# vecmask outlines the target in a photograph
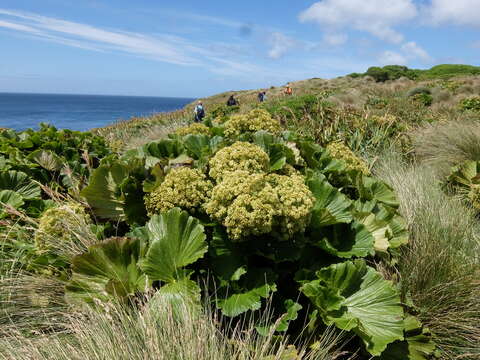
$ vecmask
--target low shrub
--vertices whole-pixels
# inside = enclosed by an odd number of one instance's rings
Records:
[[[429,94],[425,93],[417,93],[411,97],[413,101],[417,102],[421,104],[426,107],[430,106],[432,104],[433,100],[433,96]]]
[[[419,94],[424,94],[431,95],[431,89],[430,89],[426,87],[417,87],[408,91],[407,95],[408,97],[412,97]]]
[[[472,97],[461,100],[459,104],[459,108],[463,111],[469,111],[480,112],[480,97]]]
[[[388,99],[375,97],[369,97],[364,105],[372,107],[376,109],[382,109],[388,106],[389,102]]]

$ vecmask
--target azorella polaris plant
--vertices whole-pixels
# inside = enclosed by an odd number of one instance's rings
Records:
[[[212,184],[200,170],[187,167],[180,167],[173,169],[169,172],[160,186],[155,189],[152,193],[146,195],[145,204],[149,215],[157,214],[171,209],[177,207],[194,212],[200,208],[202,204],[209,199],[212,187]]]
[[[228,121],[224,125],[224,132],[227,137],[236,137],[243,133],[253,133],[259,131],[267,131],[274,134],[280,133],[282,129],[279,122],[270,115],[270,113],[262,109],[255,109],[245,114],[232,115]]]
[[[265,234],[275,231],[284,238],[288,238],[297,232],[305,230],[309,220],[309,215],[313,207],[314,199],[312,194],[304,182],[303,176],[299,175],[288,176],[284,175],[260,173],[252,174],[242,169],[229,173],[213,188],[211,200],[205,206],[208,214],[223,224],[233,239],[239,240],[248,236]]]
[[[238,170],[242,170],[252,174],[266,172],[269,168],[269,156],[262,148],[257,145],[246,142],[241,142],[239,141],[230,146],[224,148],[218,151],[209,163],[210,168],[209,175],[218,182],[227,174]]]

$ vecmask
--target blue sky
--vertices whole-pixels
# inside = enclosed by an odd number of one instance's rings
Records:
[[[284,84],[289,81],[315,77],[329,78],[353,72],[362,72],[372,65],[402,64],[415,68],[425,68],[442,63],[463,63],[480,65],[480,0],[321,0],[230,1],[76,0],[1,0],[0,5],[0,92],[78,93],[200,97],[228,90],[258,88]]]

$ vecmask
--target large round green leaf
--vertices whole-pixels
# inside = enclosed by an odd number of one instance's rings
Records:
[[[398,208],[399,204],[398,200],[393,190],[390,186],[385,183],[381,181],[368,176],[363,175],[357,178],[357,187],[360,197],[362,201],[374,201],[382,203],[393,208]]]
[[[95,304],[95,299],[103,301],[107,301],[113,299],[125,300],[129,297],[146,290],[148,285],[147,279],[138,266],[138,262],[144,253],[144,245],[142,241],[138,239],[122,238],[111,238],[89,248],[87,253],[77,256],[73,259],[72,268],[72,278],[66,287],[66,295],[69,300],[75,302],[85,302],[91,304]]]
[[[143,201],[143,190],[142,185],[143,179],[137,179],[137,176],[143,177],[143,168],[139,165],[138,160],[131,160],[132,163],[114,160],[112,162],[103,164],[93,171],[93,173],[89,181],[89,185],[82,190],[81,195],[85,197],[90,206],[98,217],[108,219],[126,221],[132,224],[136,222],[141,223],[145,221],[146,212]]]
[[[156,292],[148,302],[148,309],[151,315],[158,319],[160,321],[166,317],[171,316],[177,321],[187,320],[193,316],[198,315],[201,311],[200,288],[196,282],[185,278],[180,280],[165,284]]]
[[[323,236],[318,243],[319,246],[330,254],[343,258],[361,257],[365,257],[369,255],[374,255],[375,251],[374,247],[375,243],[374,234],[364,225],[358,222],[354,222],[350,224],[338,224],[328,228],[322,229],[318,236]]]
[[[404,323],[403,318],[404,314],[400,299],[399,293],[390,282],[385,280],[375,269],[367,266],[363,260],[356,260],[332,265],[317,272],[318,279],[304,283],[301,290],[312,302],[319,312],[324,322],[328,325],[334,324],[341,329],[354,331],[364,342],[368,351],[373,355],[380,355],[389,344],[397,340],[403,340]]]
[[[28,175],[22,172],[18,171],[11,170],[7,171],[0,172],[0,190],[10,190],[14,191],[19,194],[22,198],[26,200],[37,199],[41,197],[41,191],[40,186],[31,180]]]
[[[192,217],[186,212],[182,211],[178,208],[174,208],[167,212],[159,215],[154,215],[147,224],[150,240],[150,245],[145,259],[141,265],[146,274],[153,280],[161,280],[167,282],[174,281],[185,276],[185,271],[181,268],[193,263],[204,255],[207,250],[206,236],[203,227],[198,220]]]
[[[6,208],[9,207],[16,209],[20,208],[24,203],[24,202],[21,196],[17,193],[11,190],[0,190],[0,218],[6,217],[7,213]]]
[[[307,184],[312,192],[316,200],[312,212],[311,227],[316,228],[341,223],[348,223],[352,221],[352,214],[350,210],[352,202],[345,195],[340,192],[329,183],[323,174],[316,172],[311,175],[307,181]]]
[[[31,161],[35,162],[45,169],[51,171],[58,171],[64,166],[66,161],[59,156],[53,152],[48,150],[38,149],[30,154],[28,157]]]

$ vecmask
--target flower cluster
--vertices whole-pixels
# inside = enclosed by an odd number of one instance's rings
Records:
[[[166,176],[162,184],[151,193],[145,197],[145,204],[149,215],[164,212],[175,207],[179,207],[186,210],[193,211],[197,210],[204,203],[208,200],[212,189],[212,184],[200,170],[187,167],[180,167],[171,170]]]
[[[229,137],[236,137],[243,133],[254,132],[262,130],[272,133],[281,133],[281,128],[280,123],[271,116],[266,110],[260,109],[255,109],[245,114],[240,114],[232,115],[225,124],[225,135]]]
[[[37,248],[41,250],[45,250],[55,248],[62,243],[70,243],[76,241],[76,235],[84,230],[91,223],[91,219],[80,204],[70,203],[58,207],[49,209],[43,213],[39,220],[39,225],[36,231],[34,240]]]
[[[209,164],[210,168],[209,175],[218,182],[228,173],[238,170],[243,170],[249,173],[258,173],[266,171],[269,169],[269,156],[260,146],[246,142],[237,142],[232,145],[224,148],[220,150],[210,159]]]
[[[211,200],[205,206],[206,212],[213,218],[219,221],[226,227],[228,232],[233,239],[239,240],[250,235],[259,235],[277,231],[285,238],[291,237],[294,233],[305,230],[310,218],[309,214],[314,204],[314,197],[306,185],[302,176],[296,175],[290,176],[260,173],[252,174],[242,169],[229,173],[213,188]]]
[[[179,128],[175,131],[175,134],[180,136],[184,136],[192,134],[195,135],[209,135],[210,131],[209,127],[201,123],[193,123],[189,125]]]
[[[331,143],[326,147],[331,156],[339,160],[341,160],[346,164],[347,170],[356,170],[361,172],[366,175],[370,175],[370,171],[365,161],[361,159],[357,156],[345,145],[341,142],[336,141]]]

